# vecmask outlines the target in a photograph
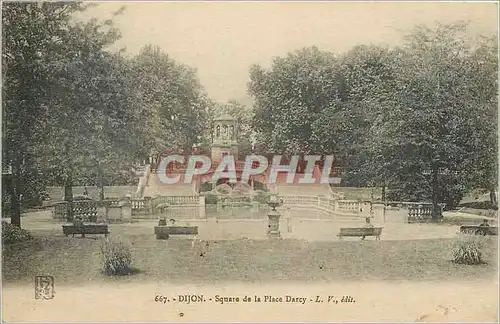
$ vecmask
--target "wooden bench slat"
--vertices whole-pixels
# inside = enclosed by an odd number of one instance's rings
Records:
[[[361,237],[374,236],[378,239],[380,239],[380,236],[382,232],[383,227],[358,227],[356,228],[341,228],[339,233],[338,236],[339,238],[346,237]]]
[[[463,225],[461,226],[460,227],[460,232],[463,233],[472,233],[482,235],[498,235],[498,227],[492,226],[488,226],[467,225]]]
[[[198,235],[198,226],[154,226],[154,232],[156,236],[157,234],[157,238],[161,238],[168,239],[169,234],[170,235]]]
[[[65,224],[67,225],[62,225],[63,231],[63,235],[64,233],[67,237],[69,235],[82,234],[82,237],[83,236],[87,234],[103,234],[105,235],[109,234],[108,225],[106,224],[85,224],[78,226],[76,226],[72,224]]]

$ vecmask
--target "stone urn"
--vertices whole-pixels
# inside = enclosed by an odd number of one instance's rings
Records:
[[[269,197],[269,199],[267,203],[271,208],[271,209],[268,213],[268,229],[267,234],[269,237],[278,238],[280,237],[280,232],[279,228],[280,216],[279,212],[275,208],[282,204],[281,203],[277,195],[273,194]]]

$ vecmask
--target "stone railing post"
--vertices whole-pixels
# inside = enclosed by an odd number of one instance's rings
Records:
[[[205,201],[205,196],[199,196],[198,205],[199,203],[199,217],[202,218],[206,218]]]
[[[147,214],[153,214],[152,203],[152,198],[148,196],[147,196],[145,197],[144,198],[144,209],[145,209]]]
[[[122,222],[132,222],[132,206],[131,201],[128,197],[124,197],[120,199],[121,213],[121,218]]]
[[[97,205],[97,222],[106,221],[108,218],[108,207],[110,204],[110,202],[106,201],[99,201]]]
[[[217,202],[217,212],[219,212],[223,210],[224,200],[224,198],[220,199]]]
[[[151,172],[151,165],[149,164],[147,164],[145,168],[145,175],[146,181],[145,185],[148,186],[149,184],[149,180]]]
[[[252,201],[252,212],[257,213],[259,212],[260,203],[257,201]]]

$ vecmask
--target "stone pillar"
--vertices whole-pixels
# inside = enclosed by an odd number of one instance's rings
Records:
[[[287,232],[290,233],[292,232],[292,219],[289,215],[288,217],[286,217],[287,228]]]
[[[152,198],[148,196],[144,197],[144,207],[149,215],[153,214],[152,205]]]
[[[252,201],[252,212],[258,213],[259,212],[259,208],[260,204],[258,201]]]
[[[205,201],[205,196],[199,196],[199,217],[202,218],[206,218]]]
[[[122,198],[121,198],[119,203],[121,207],[121,221],[124,222],[132,222],[132,210],[131,201],[129,198],[125,197],[124,197]]]
[[[223,210],[227,205],[228,204],[227,199],[228,198],[223,198],[219,200],[218,199],[217,206],[217,210],[218,212]]]
[[[107,213],[108,215],[108,203],[107,201],[103,201],[103,202],[98,203],[97,208],[97,215],[98,223],[104,221],[105,223],[108,218]]]
[[[106,217],[105,222],[111,223],[115,223],[121,220],[122,216],[121,217],[122,211],[121,213],[122,207],[120,206],[110,206],[110,207],[108,210]]]

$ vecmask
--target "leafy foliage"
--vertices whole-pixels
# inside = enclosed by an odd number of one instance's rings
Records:
[[[32,238],[32,237],[29,233],[29,232],[25,230],[11,224],[5,221],[2,221],[2,243],[5,244],[10,244],[22,242],[33,239]]]
[[[205,199],[205,203],[209,205],[215,205],[217,204],[219,200],[219,196],[218,195],[214,193],[206,192],[205,194],[204,192]]]
[[[454,245],[453,250],[453,261],[458,264],[476,265],[484,263],[483,258],[483,253],[485,242],[485,237],[481,235],[469,234],[460,234],[457,239]]]
[[[105,239],[102,243],[100,248],[100,252],[102,263],[102,267],[104,274],[111,276],[130,275],[133,271],[131,266],[132,262],[132,255],[129,247],[125,246],[122,242]]]
[[[182,151],[189,150],[202,132],[208,100],[196,77],[196,71],[171,59],[156,47],[146,46],[136,57],[128,58],[120,51],[113,53],[108,49],[120,36],[111,19],[101,22],[94,19],[87,21],[72,20],[73,16],[89,7],[81,3],[10,3],[3,6],[3,74],[4,80],[3,149],[2,162],[11,167],[13,172],[8,201],[12,207],[12,222],[20,226],[20,205],[38,204],[42,199],[44,187],[48,185],[65,185],[65,198],[71,202],[73,185],[118,185],[134,183],[134,174],[130,171],[136,162],[169,150]]]
[[[377,186],[390,187],[392,196],[402,200],[432,201],[437,211],[439,201],[455,207],[466,192],[475,188],[484,188],[493,192],[496,187],[497,168],[496,155],[497,55],[496,40],[487,38],[470,41],[466,34],[466,24],[459,23],[451,25],[439,25],[434,29],[418,26],[406,38],[407,42],[402,46],[391,48],[372,46],[357,46],[347,53],[337,56],[313,47],[290,53],[285,57],[275,59],[269,70],[255,65],[250,70],[249,91],[255,99],[255,116],[253,120],[261,149],[286,153],[333,154],[336,158],[335,167],[339,169],[344,186]]]

